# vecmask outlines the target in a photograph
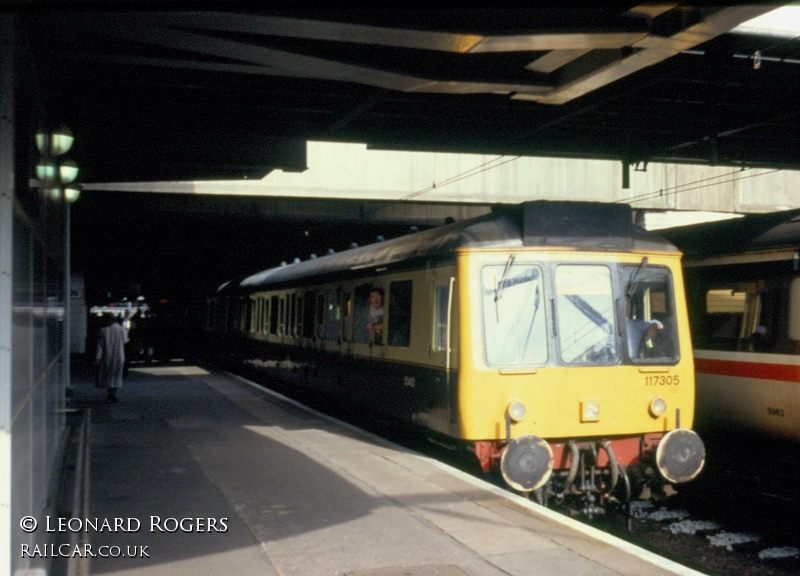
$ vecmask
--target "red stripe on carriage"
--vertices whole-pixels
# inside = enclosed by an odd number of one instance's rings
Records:
[[[751,362],[698,358],[694,358],[695,369],[697,373],[760,379],[793,382],[800,382],[800,365],[775,364],[758,362]]]

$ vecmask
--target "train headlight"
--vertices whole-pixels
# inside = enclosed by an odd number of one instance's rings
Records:
[[[600,410],[598,404],[594,402],[581,402],[581,422],[590,422],[599,421],[599,416]]]
[[[509,415],[514,422],[518,422],[522,420],[525,416],[527,411],[525,405],[521,401],[515,400],[510,403],[507,409]]]
[[[655,417],[660,417],[665,413],[667,409],[667,405],[665,400],[659,397],[653,397],[650,402],[649,406],[649,410],[651,414]]]

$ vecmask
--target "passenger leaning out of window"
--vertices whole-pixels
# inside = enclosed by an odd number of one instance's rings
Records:
[[[382,344],[383,334],[384,299],[384,291],[380,288],[376,288],[370,291],[368,300],[370,307],[370,322],[366,325],[366,329],[374,332],[374,344]]]

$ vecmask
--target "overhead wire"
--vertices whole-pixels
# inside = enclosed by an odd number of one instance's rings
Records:
[[[774,169],[768,171],[729,179],[687,188],[685,187],[716,179],[730,176],[742,172],[740,170],[707,178],[705,178],[668,188],[646,193],[615,201],[614,203],[629,203],[638,202],[666,195],[676,195],[681,193],[738,181],[745,179],[768,175],[775,172],[779,172],[782,169]]]
[[[438,183],[434,182],[431,186],[412,193],[399,199],[399,201],[405,201],[436,189],[461,180],[490,170],[519,159],[521,156],[512,157],[505,161],[496,164],[492,166],[487,165],[498,162],[507,156],[503,155],[460,173],[455,175]]]

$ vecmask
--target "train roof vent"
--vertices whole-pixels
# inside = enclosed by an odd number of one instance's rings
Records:
[[[599,249],[631,249],[633,245],[633,237],[632,210],[628,204],[612,204],[592,202],[544,201],[524,202],[523,209],[523,246],[542,245],[565,245]]]

